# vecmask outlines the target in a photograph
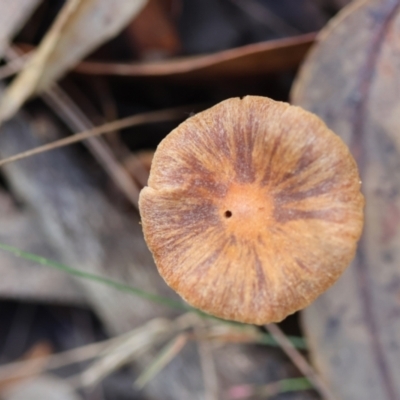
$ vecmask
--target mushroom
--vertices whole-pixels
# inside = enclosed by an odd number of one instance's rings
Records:
[[[279,321],[308,305],[335,282],[354,257],[357,243],[362,231],[364,199],[360,191],[361,184],[356,164],[345,144],[316,116],[298,107],[257,96],[247,96],[242,99],[234,98],[226,100],[188,119],[171,132],[159,145],[154,156],[148,184],[141,192],[139,204],[145,239],[152,253],[159,271],[169,286],[191,305],[217,317],[259,325]]]

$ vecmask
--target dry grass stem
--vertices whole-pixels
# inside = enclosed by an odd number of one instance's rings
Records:
[[[337,399],[330,389],[305,358],[293,345],[281,330],[276,324],[269,324],[264,326],[270,334],[271,334],[286,354],[307,379],[311,382],[317,391],[322,395],[325,400],[337,400]]]
[[[30,59],[33,54],[31,50],[30,52],[22,54],[11,60],[6,64],[0,67],[0,80],[5,79],[17,73],[22,70],[22,69],[26,64],[26,62]]]
[[[69,365],[96,359],[93,364],[81,374],[71,377],[70,381],[76,388],[92,386],[124,364],[139,356],[155,345],[162,342],[172,335],[178,335],[168,343],[149,367],[139,377],[135,383],[135,386],[142,388],[178,354],[189,340],[197,340],[199,347],[199,351],[208,399],[217,399],[218,385],[215,379],[216,374],[211,352],[210,341],[217,343],[230,342],[259,343],[262,336],[254,326],[233,325],[214,321],[205,327],[199,327],[199,317],[192,313],[185,313],[173,321],[162,319],[155,319],[135,330],[114,338],[84,346],[64,352],[38,358],[13,362],[0,367],[0,383],[17,379],[26,378]],[[185,330],[195,328],[193,332],[184,332]]]
[[[37,368],[40,367],[42,372],[53,370],[69,365],[90,360],[103,355],[103,354],[111,352],[132,337],[132,331],[126,334],[103,341],[91,344],[63,352],[44,357],[26,360],[22,360],[13,362],[0,366],[0,382],[7,380],[32,376],[32,370],[37,374]],[[189,313],[181,316],[174,323],[178,330],[183,330],[193,325],[193,315]]]
[[[153,363],[150,364],[148,368],[141,373],[134,383],[136,389],[140,390],[158,374],[167,364],[171,362],[184,347],[188,341],[188,334],[182,333],[173,339],[161,350],[159,354],[156,358]]]
[[[69,379],[70,383],[76,388],[80,388],[91,387],[99,383],[102,379],[115,371],[124,365],[148,351],[152,347],[168,338],[175,330],[174,324],[168,320],[159,318],[152,320],[146,324],[130,332],[129,337],[109,348],[90,366],[82,373]]]
[[[179,107],[163,110],[138,114],[102,125],[76,134],[72,136],[58,140],[52,143],[37,147],[31,150],[26,151],[4,159],[0,161],[0,166],[42,153],[48,151],[74,144],[90,138],[94,136],[98,136],[104,134],[120,129],[152,123],[154,123],[177,120],[182,118],[188,111],[188,107]]]
[[[95,357],[114,341],[117,339],[116,338],[96,343],[48,356],[29,360],[23,360],[10,363],[0,366],[0,382],[5,380],[32,376],[32,372],[37,366],[41,366],[42,372],[52,370],[76,363],[86,361]]]

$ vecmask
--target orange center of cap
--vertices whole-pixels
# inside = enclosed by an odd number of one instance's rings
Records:
[[[246,238],[257,236],[261,233],[265,231],[267,227],[271,222],[274,207],[272,197],[268,192],[268,188],[261,188],[257,185],[249,184],[242,185],[238,184],[232,184],[229,189],[225,198],[221,200],[219,207],[222,219],[225,221],[227,229],[232,233]]]

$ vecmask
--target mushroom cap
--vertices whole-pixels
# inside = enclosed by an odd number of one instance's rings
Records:
[[[356,164],[347,147],[318,117],[298,107],[257,96],[247,96],[242,99],[236,98],[229,99],[188,119],[171,132],[158,146],[152,164],[148,185],[142,190],[139,203],[145,239],[154,257],[158,270],[169,286],[191,305],[217,317],[248,323],[261,324],[280,321],[290,314],[307,306],[336,281],[355,255],[356,245],[362,231],[364,199],[360,191],[361,184]]]

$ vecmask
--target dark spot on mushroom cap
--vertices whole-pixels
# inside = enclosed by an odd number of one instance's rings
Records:
[[[225,218],[231,218],[232,216],[232,212],[228,210],[224,213]]]

